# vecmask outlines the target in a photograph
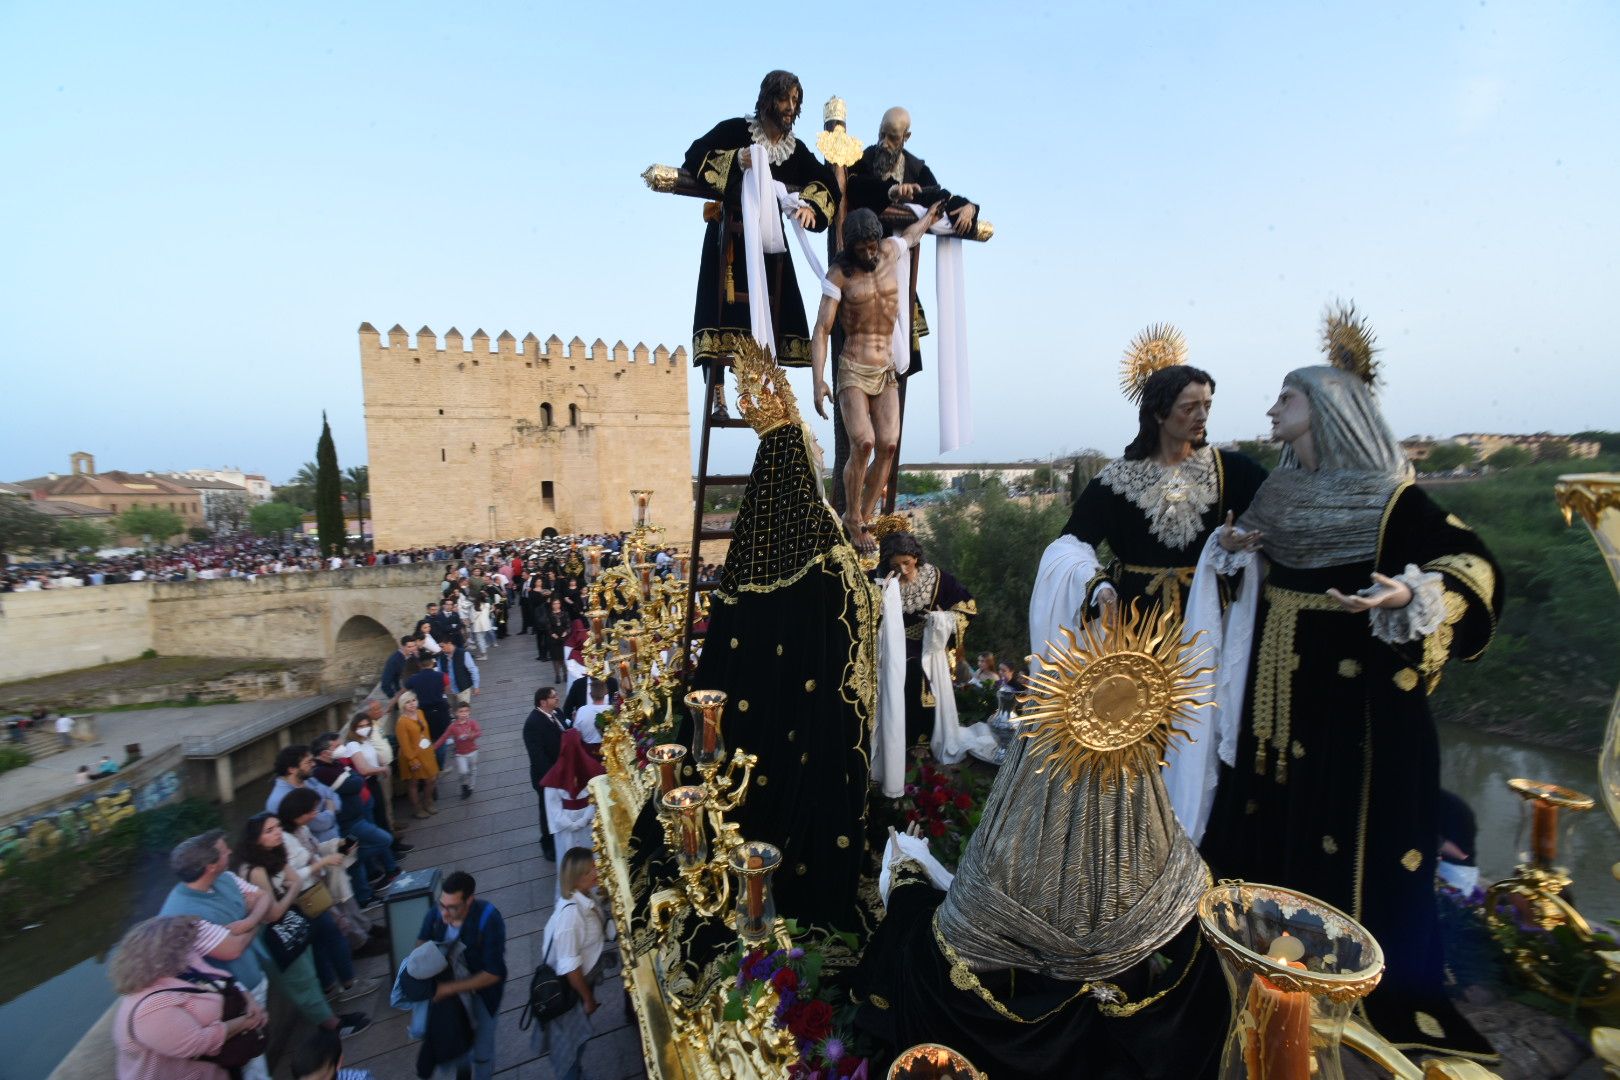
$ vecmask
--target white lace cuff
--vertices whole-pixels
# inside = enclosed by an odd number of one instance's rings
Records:
[[[1422,571],[1414,564],[1408,564],[1405,571],[1393,578],[1409,586],[1413,597],[1406,606],[1397,609],[1377,608],[1370,612],[1371,628],[1374,637],[1392,645],[1416,641],[1433,633],[1441,626],[1445,615],[1444,586],[1440,573]]]
[[[1218,536],[1212,536],[1210,543],[1210,565],[1216,572],[1229,577],[1252,565],[1255,555],[1253,551],[1230,552],[1220,545]]]

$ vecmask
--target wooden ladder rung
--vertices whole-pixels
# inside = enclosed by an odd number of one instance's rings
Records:
[[[733,528],[708,529],[706,528],[699,531],[699,537],[700,541],[716,540],[729,540],[733,538],[735,534]]]
[[[707,488],[737,486],[745,486],[750,480],[749,474],[714,474],[702,477],[702,483]]]
[[[745,428],[750,426],[748,420],[738,417],[727,416],[723,418],[710,415],[707,422],[711,428]]]

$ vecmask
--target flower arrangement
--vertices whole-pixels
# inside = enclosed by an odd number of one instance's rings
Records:
[[[774,1018],[775,1026],[789,1030],[797,1043],[800,1061],[791,1075],[794,1080],[868,1080],[868,1059],[854,1049],[846,1028],[838,1022],[854,1010],[835,1008],[836,991],[820,978],[825,957],[821,949],[798,946],[768,951],[758,948],[744,952],[740,944],[732,960],[736,965],[734,984],[729,991],[723,1018],[734,1022],[744,1019],[748,1004],[757,1000],[768,985],[776,992],[779,1001]]]
[[[916,824],[927,839],[935,856],[946,866],[954,869],[982,815],[984,798],[989,785],[966,769],[948,773],[922,760],[908,771],[903,797],[896,803],[907,825]]]

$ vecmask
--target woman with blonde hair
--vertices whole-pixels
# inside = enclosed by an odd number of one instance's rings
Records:
[[[420,711],[416,692],[407,690],[400,695],[399,704],[400,714],[395,725],[395,735],[398,742],[400,772],[416,819],[423,819],[436,812],[433,803],[439,769],[427,723]]]
[[[118,1055],[117,1074],[120,1078],[153,1078],[157,1080],[221,1080],[238,1074],[263,1051],[263,1037],[236,1038],[265,1028],[267,1012],[227,974],[201,960],[202,949],[219,945],[223,929],[211,927],[215,940],[211,943],[203,937],[211,928],[195,915],[149,918],[130,929],[120,943],[109,967],[110,980],[121,999],[112,1029]]]
[[[579,999],[573,1008],[552,1020],[539,1025],[532,1039],[533,1049],[547,1053],[559,1080],[578,1080],[582,1075],[581,1055],[593,1032],[589,1018],[600,1006],[593,993],[616,961],[616,931],[593,894],[598,881],[596,866],[591,848],[575,847],[564,852],[559,867],[559,883],[562,899],[554,909],[543,933],[543,955],[557,973],[569,983]]]

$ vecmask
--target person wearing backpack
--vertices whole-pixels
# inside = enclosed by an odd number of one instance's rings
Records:
[[[589,1017],[600,1007],[594,993],[616,958],[613,928],[592,895],[598,880],[593,854],[590,848],[576,847],[566,850],[559,867],[560,888],[564,898],[553,911],[543,934],[543,960],[531,990],[530,1008],[536,1007],[534,990],[552,974],[568,986],[574,998],[569,1009],[549,1019],[541,1013],[530,1042],[534,1051],[547,1053],[558,1080],[581,1080],[583,1049],[594,1033]]]
[[[439,982],[433,1000],[442,1000],[458,994],[465,994],[475,1028],[471,1067],[474,1080],[491,1080],[494,1072],[496,1030],[507,971],[505,957],[506,932],[503,918],[493,904],[475,897],[476,881],[469,873],[457,870],[446,876],[441,883],[437,906],[425,915],[416,944],[428,942],[456,944],[460,947],[449,951],[453,977]]]

